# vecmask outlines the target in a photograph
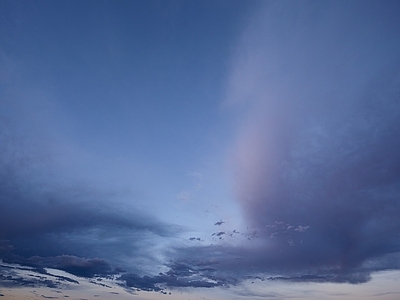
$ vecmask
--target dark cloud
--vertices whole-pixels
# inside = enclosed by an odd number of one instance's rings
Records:
[[[34,267],[36,272],[44,273],[44,274],[48,273],[43,268],[50,268],[62,270],[74,275],[82,277],[86,277],[103,276],[111,275],[116,273],[107,262],[101,259],[87,259],[74,256],[66,255],[59,256],[55,257],[44,257],[34,256],[27,259],[16,255],[14,255],[2,260],[6,263],[23,265],[27,266]]]
[[[34,267],[20,267],[17,265],[8,265],[0,264],[0,286],[7,287],[20,287],[24,286],[33,287],[40,287],[57,288],[66,283],[79,284],[79,282],[75,280],[65,276],[57,275],[52,274],[48,272],[41,267],[38,267],[36,263],[32,263],[36,266]],[[17,262],[27,265],[33,264],[31,263],[26,263],[22,261]]]
[[[133,287],[141,290],[148,291],[161,291],[161,288],[157,286],[158,281],[155,279],[148,276],[140,277],[139,275],[133,274],[125,274],[118,278],[120,279],[119,280],[125,281],[127,286],[129,287]]]
[[[118,196],[118,192],[103,190],[79,183],[68,181],[61,185],[54,181],[51,173],[42,170],[34,164],[35,159],[32,154],[19,154],[22,146],[20,141],[14,137],[1,135],[0,157],[1,161],[0,166],[0,238],[6,239],[50,232],[60,232],[93,227],[100,225],[133,229],[152,232],[158,235],[167,235],[171,233],[170,229],[142,213],[128,213],[116,205],[110,205],[109,201],[113,201]]]
[[[42,275],[33,275],[29,278],[12,273],[12,268],[2,267],[0,273],[2,286],[42,286],[56,289],[62,281],[77,284],[78,282],[67,277],[49,274],[45,268],[58,269],[80,277],[93,278],[99,276],[105,277],[120,273],[127,269],[134,271],[143,271],[139,263],[148,263],[147,269],[155,265],[154,254],[150,247],[156,239],[160,240],[175,236],[181,229],[177,226],[162,223],[152,216],[132,208],[127,208],[116,200],[120,196],[120,192],[95,187],[63,177],[62,172],[56,175],[52,173],[52,158],[42,156],[45,146],[32,144],[28,137],[20,136],[8,124],[0,123],[0,259],[7,264],[24,266],[13,269]]]
[[[0,123],[0,257],[4,262],[33,267],[36,272],[46,274],[45,268],[56,268],[81,277],[107,276],[126,269],[140,272],[144,263],[150,270],[156,263],[151,245],[158,239],[162,240],[176,235],[181,229],[177,226],[160,222],[156,218],[133,207],[127,208],[124,204],[117,202],[120,192],[95,187],[63,177],[62,172],[56,175],[52,174],[51,159],[38,158],[40,150],[7,126]],[[13,280],[11,284],[36,284],[23,279]]]
[[[362,273],[338,274],[333,274],[325,276],[321,275],[305,275],[289,277],[271,277],[267,280],[278,280],[298,282],[327,282],[346,283],[357,284],[364,283],[370,280],[372,278],[368,272]]]
[[[213,236],[217,236],[218,237],[222,236],[226,234],[225,232],[219,231],[221,232],[216,232],[211,235]]]
[[[120,280],[125,281],[126,285],[129,287],[147,291],[162,291],[166,288],[183,288],[190,287],[195,288],[199,287],[204,288],[210,288],[220,286],[227,286],[233,282],[227,280],[229,279],[223,277],[215,276],[215,269],[211,268],[197,267],[199,266],[192,265],[186,262],[177,262],[170,265],[169,271],[153,276],[145,276],[141,277],[136,274],[125,274],[118,278]]]

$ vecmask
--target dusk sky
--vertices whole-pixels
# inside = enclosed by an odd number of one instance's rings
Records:
[[[0,0],[0,299],[209,299],[367,299],[394,300],[400,297],[400,1],[239,1],[235,0],[173,1],[24,1]]]

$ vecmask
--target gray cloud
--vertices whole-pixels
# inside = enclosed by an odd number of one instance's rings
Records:
[[[243,209],[248,223],[256,230],[260,240],[255,248],[238,248],[234,252],[243,259],[237,266],[248,270],[310,273],[312,277],[295,277],[299,280],[310,280],[324,270],[330,270],[331,275],[321,274],[321,280],[358,283],[368,280],[370,270],[359,271],[367,261],[376,260],[378,266],[383,256],[400,251],[400,223],[398,219],[400,212],[400,170],[399,166],[400,126],[400,62],[397,54],[400,49],[400,40],[397,32],[400,26],[394,12],[399,10],[398,4],[389,3],[381,4],[367,2],[327,2],[323,4],[314,2],[290,5],[286,2],[270,2],[254,19],[245,33],[234,60],[226,104],[235,107],[246,108],[238,135],[235,154],[232,158],[235,175],[235,186],[237,198]],[[336,272],[344,272],[340,277]]]
[[[79,284],[79,282],[75,280],[65,276],[57,275],[52,274],[48,272],[41,267],[37,267],[37,263],[35,267],[24,267],[9,265],[0,265],[0,287],[15,287],[19,286],[38,287],[46,287],[53,288],[60,287],[64,283]],[[24,271],[28,274],[24,276]],[[25,264],[24,262],[20,261],[18,262],[21,263]]]
[[[177,226],[160,222],[155,217],[141,211],[132,205],[128,207],[117,199],[121,196],[119,191],[96,187],[86,183],[64,178],[62,172],[56,175],[52,174],[52,164],[51,157],[45,158],[46,145],[32,144],[31,137],[20,136],[5,123],[0,123],[0,259],[27,265],[35,263],[40,267],[52,267],[61,269],[74,274],[90,277],[99,272],[104,275],[110,266],[104,260],[102,266],[97,260],[87,261],[83,257],[93,259],[100,257],[110,262],[114,267],[121,266],[136,271],[142,268],[138,264],[148,263],[147,268],[152,268],[155,263],[154,256],[154,240],[162,241],[175,236],[182,230]],[[76,257],[75,263],[86,262],[85,266],[64,263],[67,258]],[[117,248],[119,255],[114,255]],[[125,262],[129,257],[129,263]]]
[[[1,184],[0,189],[0,238],[6,238],[45,233],[49,231],[54,232],[91,227],[101,224],[118,227],[149,231],[161,235],[168,235],[170,230],[142,213],[126,212],[123,207],[118,207],[118,203],[114,203],[112,210],[109,202],[118,197],[118,192],[102,190],[82,183],[66,182],[64,186],[54,182],[51,178],[44,178],[43,170],[35,169],[31,161],[36,161],[32,155],[13,158],[9,156],[18,156],[21,145],[14,145],[20,141],[15,141],[13,137],[3,137],[0,155],[3,162],[0,171]]]
[[[190,287],[195,288],[199,287],[204,288],[211,288],[219,286],[227,286],[237,282],[224,277],[216,276],[215,272],[216,270],[212,268],[206,268],[203,266],[197,266],[185,261],[186,262],[176,262],[170,265],[168,271],[164,273],[160,273],[155,276],[144,276],[142,277],[132,273],[125,274],[118,278],[120,280],[125,281],[127,286],[142,290],[151,291],[162,291],[167,288],[173,289],[174,288],[185,288]]]
[[[117,273],[117,271],[112,269],[109,263],[102,259],[94,258],[96,259],[87,259],[69,255],[65,255],[53,257],[44,257],[34,256],[27,259],[16,255],[14,255],[2,260],[7,263],[24,265],[36,268],[37,272],[47,273],[43,268],[50,268],[62,270],[74,275],[82,277],[86,277],[103,276],[111,275]]]
[[[398,150],[400,146],[400,61],[397,54],[400,50],[400,39],[397,33],[400,27],[396,13],[399,9],[397,4],[389,3],[381,4],[367,1],[347,3],[343,2],[308,3],[269,2],[251,22],[233,59],[231,74],[225,106],[241,110],[235,152],[231,158],[235,178],[234,185],[237,199],[243,209],[248,226],[247,232],[241,232],[248,240],[232,246],[225,244],[177,249],[176,260],[183,260],[194,266],[199,260],[219,262],[213,267],[213,276],[236,279],[231,284],[259,275],[265,280],[277,280],[305,282],[365,283],[374,271],[399,268],[400,233],[400,155]]]

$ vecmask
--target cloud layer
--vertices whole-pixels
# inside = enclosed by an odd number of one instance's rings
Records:
[[[133,204],[118,202],[119,192],[64,178],[52,178],[52,161],[47,154],[44,140],[34,134],[27,140],[18,133],[25,130],[4,121],[0,122],[0,259],[7,263],[29,266],[39,273],[54,268],[87,278],[114,276],[123,287],[151,291],[189,287],[207,288],[236,285],[246,280],[306,282],[365,283],[374,271],[400,268],[400,116],[400,28],[398,17],[399,5],[392,2],[294,2],[277,1],[267,3],[253,16],[232,57],[223,107],[236,116],[237,133],[229,159],[232,171],[235,200],[240,204],[247,228],[229,228],[229,221],[216,219],[209,237],[214,243],[209,245],[204,237],[190,237],[186,243],[179,239],[180,227],[162,222],[152,215],[141,211]],[[197,183],[192,190],[183,190],[177,198],[187,200],[202,187],[203,179],[201,173],[190,173]],[[11,112],[10,106],[4,105],[17,120],[18,112]],[[6,266],[0,276],[6,276]]]
[[[269,3],[249,27],[237,51],[226,105],[245,107],[247,112],[241,125],[232,162],[236,178],[235,187],[237,198],[243,208],[249,224],[255,228],[265,244],[254,252],[254,262],[259,270],[283,269],[302,270],[312,269],[355,270],[369,260],[399,251],[400,175],[399,161],[400,109],[399,92],[400,80],[398,52],[400,41],[396,33],[399,26],[389,4],[379,5],[368,1],[362,3],[323,3],[308,2],[306,6],[299,3],[290,6],[285,3]]]

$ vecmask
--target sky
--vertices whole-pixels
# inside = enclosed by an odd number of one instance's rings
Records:
[[[400,84],[400,3],[396,1],[207,1],[18,1],[0,0],[0,298],[9,299],[233,299],[398,299],[400,292]]]

